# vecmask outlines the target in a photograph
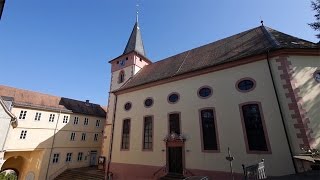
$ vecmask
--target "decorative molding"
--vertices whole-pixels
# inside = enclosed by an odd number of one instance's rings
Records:
[[[185,136],[182,134],[171,133],[171,134],[166,135],[164,139],[162,140],[165,142],[185,142],[186,140]]]

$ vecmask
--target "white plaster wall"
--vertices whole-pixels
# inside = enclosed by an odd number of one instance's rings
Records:
[[[6,136],[10,126],[11,117],[8,115],[1,105],[0,106],[0,151],[4,150],[2,149],[5,142]]]
[[[166,152],[161,151],[166,148],[163,139],[168,131],[168,119],[167,114],[174,111],[181,111],[181,125],[182,133],[186,135],[187,139],[185,146],[185,160],[186,168],[219,171],[229,171],[229,163],[225,159],[227,152],[229,146],[235,158],[234,164],[235,172],[242,173],[242,169],[241,164],[251,164],[256,163],[265,158],[267,171],[269,175],[281,175],[294,173],[293,167],[286,138],[285,139],[284,128],[281,119],[266,60],[240,66],[198,76],[123,94],[118,97],[117,109],[112,159],[112,162],[161,166],[166,165]],[[259,101],[262,105],[262,109],[271,146],[272,154],[247,154],[245,144],[241,122],[239,108],[239,104],[250,101]],[[205,107],[214,107],[216,111],[216,117],[221,153],[202,153],[201,146],[199,118],[198,110]],[[154,144],[153,151],[149,152],[142,151],[142,138],[143,115],[154,115]],[[126,118],[131,118],[130,151],[120,151],[122,121]],[[240,78],[249,77],[254,78],[257,83],[255,90],[247,93],[241,93],[236,90],[235,84]],[[200,99],[197,95],[198,88],[207,84],[213,88],[213,95],[207,99]],[[169,104],[166,97],[173,92],[178,92],[180,95],[180,101],[176,104]],[[148,97],[154,98],[154,105],[150,108],[145,108],[143,102]],[[124,111],[123,106],[128,101],[132,101],[132,109],[129,111]]]

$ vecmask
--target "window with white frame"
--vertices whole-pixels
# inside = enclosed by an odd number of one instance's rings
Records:
[[[75,140],[75,136],[76,136],[75,132],[72,132],[71,134],[70,141],[74,141]]]
[[[82,137],[81,140],[84,141],[86,140],[86,133],[82,133]]]
[[[21,110],[19,117],[19,119],[25,119],[26,117],[27,111]]]
[[[36,121],[40,121],[41,115],[41,113],[36,112],[35,119]]]
[[[59,158],[60,154],[56,153],[54,154],[53,155],[52,163],[54,164],[59,162]]]
[[[55,114],[50,114],[49,118],[49,122],[54,122]]]
[[[96,120],[96,127],[99,127],[100,125],[100,120]]]
[[[22,130],[20,135],[20,139],[25,139],[27,134],[27,130]]]
[[[75,125],[79,123],[79,117],[75,117],[74,119],[74,123]]]
[[[64,116],[63,121],[63,123],[68,123],[68,116]]]
[[[84,152],[79,152],[78,155],[78,161],[82,161],[83,153]]]
[[[66,160],[66,162],[71,162],[72,158],[72,153],[67,153]]]
[[[84,125],[88,125],[88,118],[85,118],[84,121]]]
[[[98,133],[97,133],[95,134],[94,135],[94,141],[98,141]]]

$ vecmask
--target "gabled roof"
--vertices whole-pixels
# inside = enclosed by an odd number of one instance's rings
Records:
[[[144,56],[145,56],[145,53],[142,38],[138,22],[136,22],[130,36],[124,51],[123,54],[127,54],[133,51],[134,51]]]
[[[270,51],[281,49],[320,49],[317,44],[291,36],[264,26],[260,26],[206,45],[181,53],[165,59],[146,66],[142,69],[123,86],[114,92],[120,91],[142,85],[177,76],[190,72],[199,70],[229,62],[236,61],[244,58],[262,54]]]
[[[106,117],[106,113],[104,109],[100,105],[91,103],[87,103],[82,101],[61,97],[40,93],[11,87],[0,85],[0,96],[13,97],[13,106],[26,107],[47,110],[56,111],[60,111],[68,113],[76,113],[100,117]]]

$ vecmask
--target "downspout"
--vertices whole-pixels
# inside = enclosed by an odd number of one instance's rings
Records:
[[[296,165],[294,161],[292,147],[291,147],[288,134],[287,129],[284,118],[283,112],[280,104],[279,95],[278,91],[277,91],[274,79],[274,76],[272,72],[270,63],[269,54],[269,49],[267,52],[267,59],[268,67],[270,74],[273,86],[274,91],[276,96],[277,102],[279,109],[281,117],[282,122],[284,129],[285,134],[287,142],[289,148],[290,154],[294,168],[296,174],[297,173],[297,169]]]
[[[10,110],[12,108],[13,104],[11,107],[10,109],[9,108],[8,110],[4,104],[3,105],[3,101],[1,97],[0,95],[0,101],[2,101],[1,103],[2,103],[4,110],[8,113],[11,118],[9,125],[7,129],[6,136],[5,136],[2,148],[0,152],[2,151],[3,153],[5,152],[4,147],[5,149],[5,143],[6,145],[8,135],[10,130],[10,126],[12,125],[12,122],[16,121],[17,123],[17,118],[12,114]],[[13,128],[15,128],[14,126]]]
[[[60,109],[58,116],[55,127],[54,132],[53,139],[50,152],[48,164],[46,172],[46,180],[48,180],[48,173],[50,165],[52,153],[53,152],[53,148],[55,140],[56,132],[58,123],[60,118],[61,112],[61,111]]]
[[[114,110],[113,114],[112,125],[111,136],[109,150],[109,155],[107,168],[105,180],[108,180],[109,176],[110,166],[112,155],[113,142],[114,132],[115,119],[116,115],[117,101],[117,95],[115,94]]]

